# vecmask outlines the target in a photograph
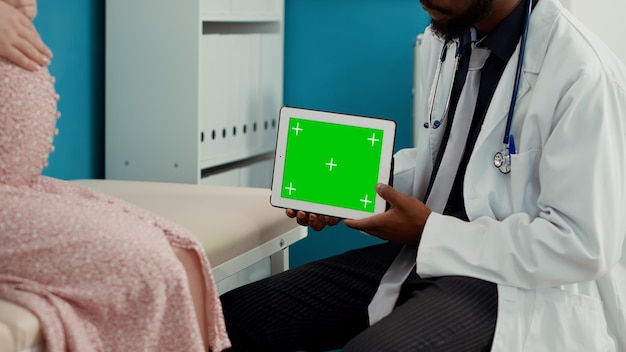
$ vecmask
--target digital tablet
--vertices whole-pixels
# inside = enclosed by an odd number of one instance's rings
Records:
[[[396,124],[393,120],[382,119],[289,107],[283,107],[280,111],[270,202],[275,207],[288,208],[341,218],[361,219],[385,211],[386,201],[376,194],[375,186],[379,183],[388,184],[390,179]]]

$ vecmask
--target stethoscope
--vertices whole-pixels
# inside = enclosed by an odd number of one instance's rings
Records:
[[[493,164],[498,170],[504,174],[510,173],[511,169],[511,155],[516,153],[514,137],[511,133],[512,120],[514,115],[524,61],[525,51],[533,0],[527,0],[527,10],[523,32],[520,45],[519,55],[513,91],[504,134],[502,148],[494,154],[493,160]],[[429,106],[428,121],[424,123],[424,127],[436,129],[440,127],[443,121],[449,114],[453,84],[451,84],[448,92],[448,96],[442,117],[433,121],[433,113],[435,102],[436,94],[442,72],[442,66],[446,59],[449,44],[450,40],[445,40],[435,74],[436,78],[434,85],[434,94],[432,94]],[[456,44],[457,48],[455,55],[454,73],[458,70],[463,47],[457,40]]]

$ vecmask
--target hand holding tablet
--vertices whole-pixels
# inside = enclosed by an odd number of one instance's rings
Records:
[[[279,119],[277,144],[270,202],[273,206],[294,209],[341,218],[361,219],[385,211],[386,202],[377,195],[375,187],[379,183],[388,184],[391,176],[391,165],[395,135],[395,121],[288,107],[282,107]]]

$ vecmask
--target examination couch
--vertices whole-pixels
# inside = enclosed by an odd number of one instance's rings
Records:
[[[288,269],[288,247],[307,235],[306,228],[298,226],[293,220],[285,216],[284,211],[272,207],[269,203],[269,189],[193,185],[166,183],[104,180],[78,180],[73,182],[128,201],[184,226],[196,234],[205,249],[211,263],[219,292],[223,293],[242,285]],[[20,306],[0,299],[0,352],[26,351],[30,352],[43,351],[45,343],[36,315]]]

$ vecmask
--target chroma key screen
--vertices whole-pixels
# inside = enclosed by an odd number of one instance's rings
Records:
[[[282,197],[374,213],[376,198],[375,187],[378,181],[379,168],[382,148],[383,130],[306,120],[291,117],[289,123],[289,128],[286,146],[284,177],[282,181]]]

